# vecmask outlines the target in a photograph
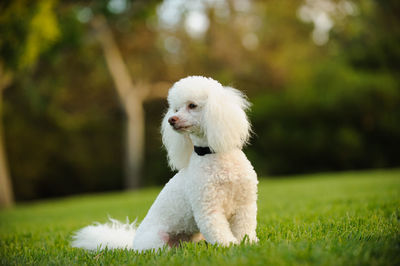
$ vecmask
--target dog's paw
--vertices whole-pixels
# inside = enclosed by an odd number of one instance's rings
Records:
[[[231,239],[227,239],[223,241],[220,242],[222,243],[219,243],[220,245],[225,246],[238,245],[240,242],[235,238],[229,238]]]

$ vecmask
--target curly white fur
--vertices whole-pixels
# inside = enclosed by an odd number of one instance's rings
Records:
[[[179,171],[163,188],[144,219],[137,229],[121,224],[88,226],[75,233],[73,246],[89,249],[106,248],[127,248],[140,251],[160,248],[166,245],[175,246],[181,241],[190,241],[199,231],[209,243],[216,243],[224,246],[239,243],[246,234],[251,242],[256,242],[257,186],[257,175],[241,149],[248,140],[251,128],[245,112],[249,107],[249,103],[241,92],[230,87],[224,87],[218,82],[212,79],[199,76],[191,76],[176,82],[170,90],[168,97],[169,108],[162,121],[162,139],[167,150],[170,167]],[[193,152],[193,146],[209,147],[213,153],[200,156]],[[131,240],[130,244],[126,241],[127,237]]]

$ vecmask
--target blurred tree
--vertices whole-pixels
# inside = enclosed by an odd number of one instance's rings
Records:
[[[145,138],[145,113],[143,109],[143,105],[144,101],[156,98],[165,98],[170,84],[166,82],[160,82],[156,84],[148,84],[140,83],[135,85],[131,78],[126,65],[123,60],[121,53],[116,43],[106,20],[103,16],[98,15],[92,20],[92,24],[95,30],[103,50],[108,67],[115,84],[116,89],[127,117],[127,124],[126,141],[125,145],[126,149],[125,156],[125,174],[124,185],[126,189],[135,189],[139,187],[142,179],[142,170],[145,154],[144,150]]]
[[[398,149],[394,148],[400,145],[400,114],[399,53],[399,29],[400,21],[397,15],[399,8],[398,1],[326,1],[306,1],[298,6],[298,15],[305,23],[301,28],[292,24],[291,29],[302,28],[301,35],[285,32],[284,37],[290,40],[278,45],[286,51],[278,52],[286,72],[286,80],[281,91],[274,93],[265,93],[257,98],[254,105],[254,127],[259,136],[251,148],[251,156],[260,172],[277,175],[316,171],[325,171],[398,166],[400,155]],[[281,20],[281,15],[277,11],[276,16]],[[275,16],[268,13],[265,17]],[[280,20],[279,24],[286,23]],[[305,3],[307,8],[303,9]]]
[[[189,1],[177,0],[152,1],[138,0],[102,0],[98,1],[59,1],[56,9],[60,34],[54,45],[42,51],[41,59],[30,67],[19,68],[13,56],[2,47],[3,63],[14,78],[4,96],[5,137],[16,196],[20,199],[59,196],[90,191],[113,190],[136,184],[134,180],[139,176],[129,165],[138,165],[145,155],[140,185],[162,185],[170,176],[161,147],[159,125],[161,113],[166,104],[165,100],[151,101],[153,92],[165,92],[164,80],[171,83],[187,75],[205,75],[242,90],[249,96],[254,104],[250,115],[256,133],[250,147],[246,150],[260,176],[267,174],[278,175],[303,172],[398,166],[400,157],[396,148],[400,144],[399,35],[398,4],[394,0],[382,2],[372,0],[254,1],[218,0]],[[6,40],[14,40],[22,45],[27,34],[17,28]],[[27,13],[15,16],[18,23],[29,21],[29,12],[23,7]],[[3,27],[0,39],[7,32],[9,28]],[[125,160],[125,175],[120,163]],[[16,51],[16,44],[7,50]]]
[[[122,58],[130,58],[129,63],[140,66],[143,60],[148,60],[141,49],[133,52],[131,48],[127,51],[123,46],[132,46],[132,43],[139,43],[144,41],[136,37],[142,32],[147,33],[146,44],[149,49],[157,50],[155,46],[155,38],[156,32],[147,29],[146,24],[149,18],[153,16],[156,5],[159,1],[145,1],[141,0],[131,1],[124,1],[107,0],[105,1],[97,1],[96,3],[86,7],[82,6],[80,12],[89,12],[89,16],[84,20],[89,26],[89,31],[94,29],[96,38],[99,42],[102,48],[109,72],[114,82],[115,88],[126,116],[126,133],[124,145],[125,147],[124,162],[125,166],[124,179],[124,188],[129,189],[138,188],[143,179],[142,176],[142,171],[145,152],[144,150],[145,138],[145,113],[143,109],[143,105],[144,101],[166,96],[169,84],[164,82],[159,82],[155,84],[150,84],[146,77],[152,72],[134,69],[129,71],[130,65],[127,65]],[[122,44],[122,49],[119,48],[114,36],[114,31]],[[132,41],[132,31],[136,31],[136,35]],[[133,73],[132,78],[129,73]]]
[[[11,180],[9,174],[8,165],[4,141],[3,124],[0,120],[0,207],[7,207],[12,206],[14,202],[14,198]],[[2,119],[3,91],[9,84],[11,81],[11,73],[4,70],[1,61],[0,64],[0,119]]]
[[[85,64],[90,65],[94,70],[99,62],[96,57],[88,56],[87,48],[95,46],[91,37],[96,36],[103,49],[109,71],[115,82],[117,91],[123,104],[129,122],[126,127],[125,163],[125,188],[137,187],[140,180],[140,166],[143,155],[144,136],[143,131],[144,114],[141,110],[143,101],[165,97],[169,83],[163,82],[146,82],[149,71],[140,67],[147,64],[155,69],[156,64],[150,63],[149,56],[154,56],[155,39],[147,38],[148,42],[143,44],[143,38],[137,36],[151,36],[156,34],[144,27],[147,22],[148,17],[153,15],[157,1],[118,1],[111,1],[107,0],[89,4],[83,1],[72,4],[67,1],[59,3],[58,14],[62,23],[62,30],[65,35],[59,42],[56,48],[47,52],[47,62],[54,62],[51,70],[45,65],[41,65],[43,72],[54,72],[56,66],[63,76],[38,75],[32,71],[29,78],[17,85],[28,87],[35,82],[38,91],[42,90],[39,94],[29,93],[28,97],[32,97],[33,106],[37,105],[38,100],[45,104],[45,99],[41,100],[44,88],[39,88],[41,83],[48,87],[48,82],[63,86],[65,82],[62,77],[67,77],[79,84],[79,77],[83,77],[80,72],[72,75],[71,62],[76,56],[76,52],[82,53],[81,58],[86,58]],[[52,108],[51,118],[58,125],[63,125],[69,120],[69,127],[73,124],[84,124],[83,120],[90,120],[90,115],[82,119],[84,115],[74,117],[60,116],[60,110]],[[43,191],[47,190],[51,179],[47,176],[49,180],[45,183],[39,180],[33,180],[30,189],[28,184],[24,185],[25,194],[30,198],[33,192],[39,184],[34,184],[40,182]],[[127,58],[131,54],[136,60],[129,60],[141,68],[133,71],[127,70],[133,66],[126,66],[121,57]],[[31,171],[24,171],[19,166],[17,171],[14,166],[14,171],[24,175],[36,179]],[[68,175],[72,179],[90,179],[81,172]],[[130,79],[128,72],[133,72],[141,77],[134,84]],[[90,21],[99,21],[99,18],[103,18],[103,27],[98,27],[93,32],[94,24]],[[33,168],[39,170],[48,157],[44,157],[41,161],[37,161]],[[120,50],[114,40],[112,31],[119,37],[122,49]],[[96,186],[92,184],[80,185],[83,191]],[[105,74],[101,73],[93,77],[93,83],[101,82],[98,77]],[[131,33],[128,29],[138,32],[133,40],[129,37]],[[86,161],[87,169],[96,165],[91,162]],[[73,90],[67,91],[62,90],[64,95],[74,94]],[[148,47],[150,53],[143,53],[143,45]],[[52,195],[59,195],[53,184]],[[44,110],[42,122],[50,112]],[[40,153],[46,156],[46,149],[40,149]],[[56,162],[60,155],[53,156],[52,161]],[[63,179],[63,173],[57,173],[57,177]],[[131,48],[132,44],[137,43],[141,46]],[[75,26],[78,19],[81,23],[80,27]],[[54,171],[56,167],[49,167],[49,172]],[[64,128],[65,132],[70,132],[72,128]],[[56,145],[47,140],[48,146]],[[75,53],[69,54],[71,49],[75,49]],[[21,158],[16,153],[13,158]],[[72,81],[68,86],[75,87]],[[18,177],[19,188],[22,183]],[[77,101],[67,105],[76,105]],[[117,186],[109,186],[110,190]],[[59,169],[63,171],[72,171],[65,169]],[[85,143],[81,149],[89,144]],[[40,109],[46,108],[44,104]],[[104,176],[108,173],[103,171]],[[63,59],[69,58],[67,62]],[[57,104],[66,104],[61,102]]]
[[[34,66],[38,59],[40,53],[48,48],[50,44],[56,40],[59,34],[57,20],[54,14],[54,0],[43,0],[34,2],[23,0],[5,1],[0,4],[0,34],[1,38],[0,43],[0,120],[3,118],[1,110],[3,105],[2,100],[3,90],[12,83],[13,76],[17,76],[18,72],[23,71]],[[6,151],[3,139],[3,128],[1,122],[0,131],[0,188],[1,190],[0,205],[5,206],[10,206],[13,202],[13,195],[11,181],[8,170]]]

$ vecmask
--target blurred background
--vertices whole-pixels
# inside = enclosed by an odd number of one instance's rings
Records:
[[[400,2],[395,0],[309,0],[261,1],[239,0],[166,0],[162,1],[138,0],[59,1],[53,0],[16,0],[0,2],[0,200],[2,205],[12,204],[13,200],[22,201],[81,193],[138,188],[165,184],[173,174],[168,168],[159,132],[161,118],[167,106],[165,98],[169,87],[176,81],[188,75],[205,75],[241,90],[248,95],[253,105],[249,114],[255,132],[250,145],[245,150],[260,177],[282,177],[294,174],[355,169],[399,167],[400,161]]]

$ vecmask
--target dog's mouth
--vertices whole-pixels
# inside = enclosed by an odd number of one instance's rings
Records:
[[[174,130],[179,131],[184,131],[190,128],[192,126],[179,126],[176,125],[172,126]]]

